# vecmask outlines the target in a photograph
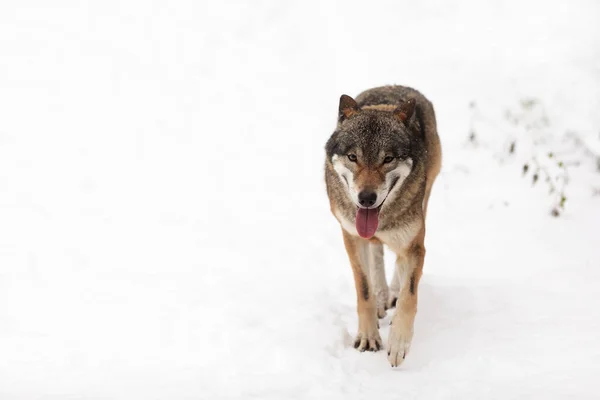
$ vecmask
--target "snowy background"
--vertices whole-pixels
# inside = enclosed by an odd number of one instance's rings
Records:
[[[593,1],[552,2],[536,1],[323,2],[311,1],[5,1],[0,2],[0,399],[355,399],[370,398],[435,399],[597,398],[600,387],[600,261],[600,172],[600,3]],[[428,217],[427,254],[412,349],[403,366],[392,370],[384,352],[361,354],[350,347],[357,325],[354,286],[339,228],[328,207],[323,180],[324,145],[335,125],[339,95],[393,83],[414,86],[434,102],[444,154],[443,170],[434,187]],[[557,201],[542,173],[532,186],[536,163],[564,188],[567,199],[557,219],[549,214]],[[385,342],[388,332],[389,310],[381,331]]]

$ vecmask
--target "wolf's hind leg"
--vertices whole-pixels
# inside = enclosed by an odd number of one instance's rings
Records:
[[[386,307],[389,309],[395,307],[396,305],[400,289],[400,279],[399,272],[397,266],[395,266],[394,269],[392,280],[390,284]]]
[[[370,253],[370,245],[367,240],[357,237],[352,236],[343,230],[344,243],[346,248],[351,265],[354,277],[357,295],[358,331],[354,345],[361,352],[366,350],[373,351],[377,351],[382,348],[382,341],[378,330],[377,309],[375,294],[373,291],[373,286],[370,281],[369,263]]]
[[[378,318],[384,318],[386,314],[389,290],[385,275],[384,254],[383,243],[376,241],[371,241],[369,245],[370,247],[370,260],[369,260],[371,275],[371,282],[373,283],[374,291],[376,298],[377,312]]]

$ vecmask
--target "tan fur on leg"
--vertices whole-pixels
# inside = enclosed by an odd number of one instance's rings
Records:
[[[425,254],[425,249],[423,244],[424,234],[424,228],[420,233],[405,251],[397,252],[397,266],[400,283],[400,288],[396,308],[396,312],[392,320],[392,324],[388,340],[388,359],[393,367],[400,365],[404,360],[410,348],[412,340],[413,334],[414,321],[417,309],[418,293],[418,286],[422,273]]]
[[[382,348],[382,341],[378,329],[376,301],[376,297],[370,282],[368,261],[370,257],[369,241],[353,236],[342,230],[345,245],[354,275],[357,297],[357,309],[359,322],[358,333],[355,340],[354,346],[360,351],[376,351]]]

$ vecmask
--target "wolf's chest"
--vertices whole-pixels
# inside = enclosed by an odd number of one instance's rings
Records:
[[[376,232],[374,238],[378,239],[387,245],[392,249],[403,249],[411,243],[418,233],[421,227],[421,222],[417,220],[409,223],[399,225],[398,228]],[[350,234],[354,236],[359,236],[359,235],[354,222],[347,219],[341,213],[337,212],[335,214],[343,229]]]
[[[418,234],[422,226],[422,222],[419,220],[415,220],[405,224],[400,224],[397,228],[375,233],[376,237],[384,243],[394,251],[400,251],[410,245]]]

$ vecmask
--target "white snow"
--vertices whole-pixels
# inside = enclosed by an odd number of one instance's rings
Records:
[[[364,398],[449,399],[598,398],[600,365],[599,252],[600,184],[596,161],[600,130],[600,3],[591,0],[553,3],[538,1],[325,2],[309,1],[109,1],[95,2],[24,0],[0,2],[0,399],[360,399]],[[357,327],[354,284],[337,223],[329,211],[323,180],[324,144],[334,127],[339,96],[390,83],[414,86],[435,104],[444,154],[443,170],[434,187],[428,215],[427,254],[412,349],[402,367],[391,369],[384,352],[360,354],[350,346]],[[542,182],[531,188],[531,175],[520,175],[534,150],[580,161],[570,168],[565,213],[556,219],[548,215],[553,202]],[[549,120],[538,144],[505,118],[505,109],[518,110],[522,98],[537,98]],[[391,310],[380,329],[386,341]],[[517,141],[515,155],[506,151],[512,139]],[[478,142],[467,140],[472,128]]]

